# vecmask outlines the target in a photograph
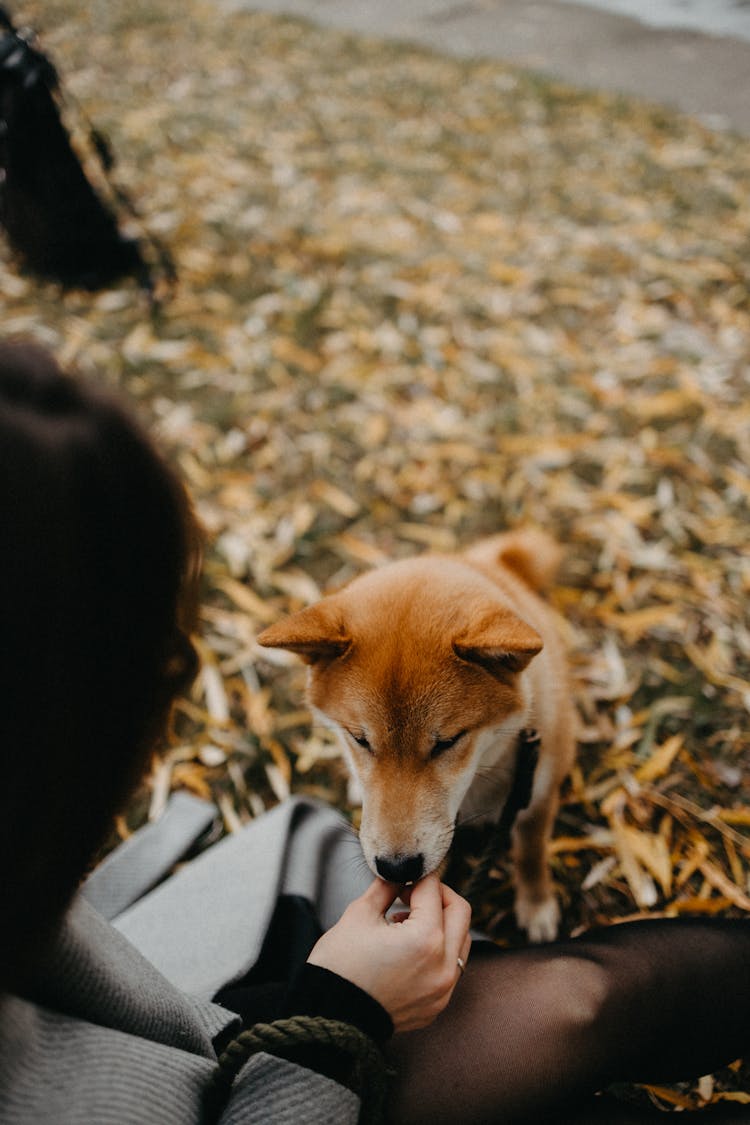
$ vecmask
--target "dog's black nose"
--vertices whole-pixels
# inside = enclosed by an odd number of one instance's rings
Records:
[[[424,855],[420,853],[415,855],[405,855],[397,854],[389,858],[379,856],[375,857],[375,864],[378,874],[384,879],[390,882],[404,884],[418,881],[422,877],[424,870]]]

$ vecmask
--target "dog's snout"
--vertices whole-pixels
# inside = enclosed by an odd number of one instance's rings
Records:
[[[377,856],[374,861],[378,874],[384,879],[390,882],[405,884],[419,880],[424,872],[424,858],[423,853],[412,855],[405,855],[399,854],[389,857]]]

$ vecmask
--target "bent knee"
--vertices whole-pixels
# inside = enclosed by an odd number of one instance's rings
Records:
[[[589,1029],[596,1026],[606,1005],[609,993],[607,972],[602,966],[586,958],[567,954],[544,962],[539,968],[539,975],[542,979],[538,981],[543,987],[550,1009],[554,1009],[560,1025],[572,1033]]]

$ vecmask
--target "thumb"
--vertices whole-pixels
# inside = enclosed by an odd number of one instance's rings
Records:
[[[399,895],[399,885],[387,882],[379,878],[375,878],[368,889],[355,901],[359,903],[371,914],[375,916],[383,916]]]

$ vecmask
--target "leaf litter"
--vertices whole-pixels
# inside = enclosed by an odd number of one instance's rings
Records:
[[[292,657],[259,649],[254,638],[263,626],[389,558],[461,546],[479,535],[531,521],[550,529],[566,547],[566,560],[553,599],[571,650],[580,723],[580,756],[564,794],[551,855],[567,932],[643,915],[738,915],[750,912],[750,780],[746,766],[750,680],[748,505],[750,501],[749,349],[750,143],[654,106],[579,90],[492,62],[466,61],[194,0],[115,6],[51,0],[16,13],[38,30],[76,100],[113,141],[119,182],[132,194],[147,227],[167,243],[176,261],[179,286],[155,318],[131,283],[97,295],[61,291],[20,274],[3,246],[0,257],[4,333],[32,335],[84,374],[104,380],[130,400],[188,483],[207,534],[199,681],[176,710],[173,741],[158,757],[150,780],[118,823],[122,835],[161,811],[171,790],[184,788],[215,801],[229,833],[294,791],[332,801],[356,822],[337,746],[304,707],[304,673]],[[508,858],[499,854],[474,905],[476,922],[503,944],[515,943]],[[712,1081],[647,1094],[665,1108],[750,1098],[750,1083],[740,1065]],[[469,877],[485,841],[466,836],[456,878]]]

